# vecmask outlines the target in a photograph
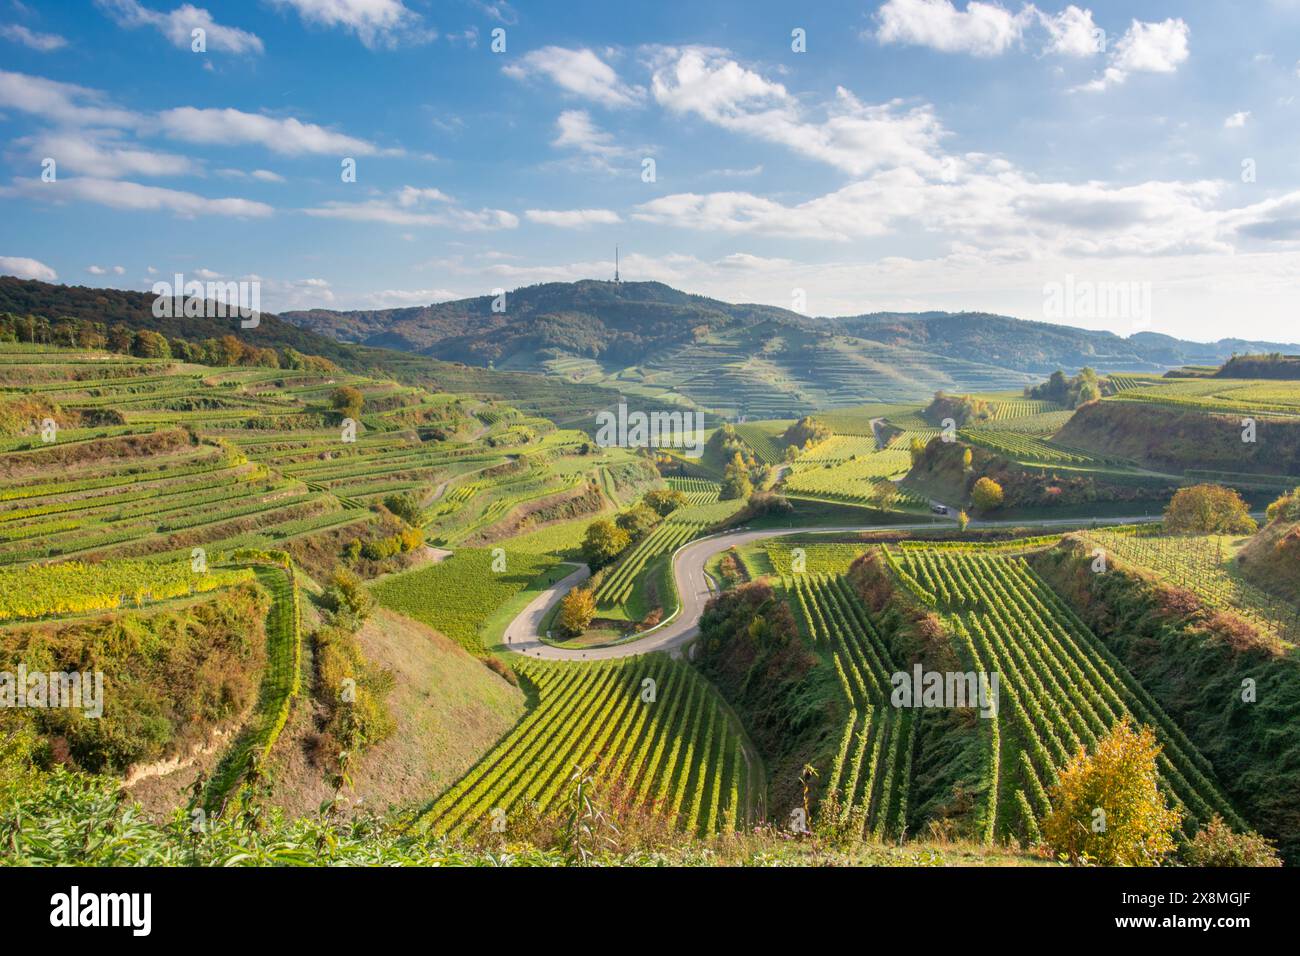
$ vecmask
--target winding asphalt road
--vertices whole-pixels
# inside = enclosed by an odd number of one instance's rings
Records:
[[[937,526],[934,522],[913,524],[868,525],[747,530],[743,529],[695,540],[681,547],[673,556],[673,573],[680,600],[679,610],[673,617],[635,639],[612,645],[583,649],[560,648],[546,643],[539,637],[541,623],[550,611],[573,586],[591,575],[585,565],[538,595],[506,628],[504,642],[509,650],[540,659],[571,661],[612,659],[665,650],[677,655],[698,633],[698,623],[705,605],[713,593],[704,569],[709,559],[722,551],[766,538],[803,534],[930,530]],[[1086,526],[1095,521],[1110,525],[1160,521],[1159,515],[1142,517],[1053,519],[1034,521],[970,521],[970,527],[989,528],[1003,526],[1040,528]]]

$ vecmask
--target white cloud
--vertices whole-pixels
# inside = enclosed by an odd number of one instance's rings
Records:
[[[260,281],[263,304],[269,311],[278,312],[301,309],[336,307],[336,297],[329,281],[322,278],[311,278],[284,280],[251,275],[239,276],[244,281]]]
[[[518,22],[517,14],[509,3],[504,0],[495,0],[495,2],[484,2],[484,0],[471,0],[475,6],[492,19],[507,25],[512,25]]]
[[[91,265],[86,270],[89,274],[100,276],[107,274],[107,270],[100,266],[96,265]]]
[[[112,106],[101,91],[30,75],[0,70],[0,108],[11,108],[63,127],[100,128],[82,135],[101,140],[105,138],[104,127],[130,129],[143,134],[161,133],[169,138],[197,144],[230,146],[256,143],[280,155],[322,154],[340,156],[403,155],[402,149],[380,148],[370,142],[291,117],[280,118],[228,108],[177,107],[149,116]]]
[[[1173,73],[1189,56],[1190,29],[1184,20],[1171,18],[1158,22],[1144,22],[1133,20],[1129,28],[1115,45],[1108,65],[1102,76],[1078,88],[1090,92],[1099,92],[1124,83],[1132,73],[1149,73],[1166,74]]]
[[[482,270],[482,274],[494,280],[519,285],[553,281],[562,282],[595,277],[612,277],[614,263],[612,255],[608,261],[590,261],[567,263],[555,265],[518,265],[507,263],[498,263]],[[621,261],[625,264],[633,260],[634,256],[627,256]],[[637,278],[652,278],[642,272]]]
[[[261,39],[251,32],[218,24],[207,10],[187,3],[167,13],[147,8],[136,0],[96,0],[96,4],[122,27],[132,29],[144,26],[153,27],[174,46],[187,51],[192,47],[192,30],[201,29],[205,32],[207,50],[237,54],[260,54],[265,50]]]
[[[1086,57],[1104,52],[1105,34],[1094,21],[1091,9],[1082,9],[1072,4],[1056,15],[1039,12],[1039,19],[1050,36],[1043,52],[1073,57]]]
[[[632,219],[705,232],[844,241],[890,235],[932,235],[951,247],[964,246],[987,256],[1012,254],[1037,259],[1054,252],[1078,256],[1165,255],[1231,251],[1223,214],[1214,210],[1223,186],[1212,182],[1151,182],[1130,186],[1113,186],[1096,182],[1078,184],[1038,182],[1000,160],[973,155],[963,157],[959,174],[950,181],[928,179],[912,169],[892,169],[800,203],[787,204],[746,192],[680,193],[654,199],[635,207]]]
[[[1235,128],[1241,128],[1245,126],[1251,115],[1251,111],[1238,111],[1226,118],[1224,122],[1224,128],[1230,129]]]
[[[173,176],[193,174],[199,167],[188,157],[145,149],[120,143],[117,138],[121,134],[111,130],[81,130],[61,129],[41,133],[16,141],[16,144],[27,148],[28,155],[38,162],[47,157],[55,160],[59,171],[69,170],[110,179],[133,175],[150,176]]]
[[[62,48],[67,45],[67,40],[60,35],[35,32],[22,25],[16,24],[0,25],[0,35],[14,42],[19,43],[39,52],[51,52]]]
[[[1300,190],[1225,213],[1225,224],[1237,235],[1247,239],[1269,242],[1300,243]]]
[[[35,115],[44,120],[61,124],[124,127],[134,126],[138,121],[136,114],[111,106],[101,92],[73,84],[60,82],[30,75],[0,70],[0,108],[8,108]]]
[[[723,51],[697,47],[659,50],[651,84],[654,99],[671,112],[694,115],[722,128],[786,146],[798,153],[856,175],[894,166],[908,166],[938,172],[938,143],[946,133],[928,105],[905,110],[897,101],[878,105],[864,104],[845,88],[837,88],[834,101],[823,106],[820,118],[809,117],[807,109],[781,84],[768,80],[727,57]]]
[[[35,259],[23,257],[0,256],[0,274],[11,275],[21,279],[33,279],[50,282],[57,280],[58,276],[54,269]]]
[[[392,289],[382,290],[367,294],[364,298],[365,307],[380,309],[432,304],[462,298],[460,294],[444,289],[414,289],[410,290]]]
[[[380,152],[373,144],[311,123],[305,123],[293,117],[277,118],[233,109],[182,107],[159,112],[156,122],[161,131],[172,138],[192,143],[229,145],[258,144],[280,155],[316,154],[351,155],[372,155]]]
[[[1172,73],[1189,57],[1188,44],[1190,30],[1186,22],[1180,19],[1168,19],[1163,21],[1146,23],[1134,20],[1129,29],[1116,45],[1116,57],[1114,66],[1126,72]]]
[[[486,208],[478,210],[464,209],[438,189],[406,186],[389,197],[378,197],[356,202],[331,201],[303,211],[309,216],[361,222],[372,222],[404,226],[441,226],[466,231],[482,231],[517,228],[519,222],[518,217],[504,210]]]
[[[778,268],[787,268],[795,264],[791,259],[758,256],[746,253],[732,253],[718,260],[715,264],[719,268],[757,272]]]
[[[556,122],[558,133],[551,145],[561,148],[572,148],[584,153],[609,158],[625,154],[626,150],[614,143],[612,134],[599,129],[591,119],[590,114],[584,110],[571,110],[561,113]]]
[[[430,187],[420,188],[407,185],[398,193],[397,200],[400,206],[408,208],[419,205],[425,202],[449,203],[454,201],[450,196],[436,188]]]
[[[531,222],[563,228],[584,228],[596,225],[616,224],[622,221],[616,212],[606,209],[542,210],[529,209],[525,211],[525,217]]]
[[[1031,5],[1014,14],[999,4],[970,1],[964,11],[958,10],[950,0],[888,0],[876,14],[878,25],[875,36],[882,43],[898,43],[925,46],[945,53],[964,53],[984,57],[1000,55],[1021,41],[1025,29],[1032,21],[1036,12]]]
[[[721,176],[733,178],[738,177],[747,177],[761,175],[764,170],[763,164],[757,164],[753,166],[745,168],[724,168],[713,171],[713,174]]]
[[[145,185],[128,181],[85,177],[75,177],[48,183],[33,179],[15,179],[12,186],[3,190],[4,194],[16,193],[53,202],[77,200],[128,211],[169,211],[188,218],[204,215],[215,215],[248,218],[261,218],[273,214],[273,208],[266,204],[240,198],[209,198],[188,192]]]
[[[255,169],[251,171],[247,171],[235,168],[224,168],[216,170],[218,175],[228,178],[240,180],[255,180],[260,182],[277,183],[286,183],[285,177],[270,170],[262,169]]]
[[[644,98],[644,89],[624,84],[613,69],[588,48],[576,50],[553,46],[549,46],[528,53],[515,62],[503,68],[505,75],[522,80],[531,76],[544,75],[566,92],[608,107],[624,107],[636,105]]]
[[[577,156],[564,162],[571,167],[592,170],[608,174],[615,170],[614,161],[632,156],[635,150],[617,142],[612,134],[598,127],[586,110],[576,109],[563,111],[556,119],[556,136],[551,143],[556,148],[577,152]]]
[[[408,8],[399,0],[273,0],[276,6],[293,8],[305,22],[318,26],[343,28],[356,34],[367,48],[394,47],[403,43],[422,43],[436,38],[436,31],[424,27],[421,17]]]

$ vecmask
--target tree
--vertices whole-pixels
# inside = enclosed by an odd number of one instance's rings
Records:
[[[783,439],[790,445],[806,448],[826,440],[832,436],[832,430],[822,422],[810,417],[804,417],[787,428],[783,435]]]
[[[1248,507],[1235,490],[1212,484],[1203,484],[1181,489],[1175,493],[1166,509],[1164,517],[1164,530],[1176,534],[1249,534],[1259,530],[1256,522],[1250,517]]]
[[[911,460],[911,464],[913,468],[917,467],[920,463],[925,454],[926,448],[926,443],[921,439],[917,437],[913,437],[910,442],[909,449]]]
[[[1124,866],[1157,866],[1174,848],[1173,833],[1181,823],[1181,813],[1166,806],[1157,784],[1157,758],[1161,750],[1152,728],[1145,726],[1136,731],[1127,716],[1099,741],[1092,755],[1081,748],[1062,771],[1049,799],[1053,808],[1041,825],[1044,841],[1053,851],[1075,863]]]
[[[959,513],[957,518],[960,532],[964,532],[967,528],[970,520],[966,511],[962,510]]]
[[[720,499],[727,500],[749,497],[753,490],[753,485],[750,479],[748,470],[740,454],[736,452],[733,456],[731,463],[726,466],[720,494]]]
[[[875,489],[876,504],[883,510],[888,510],[894,506],[898,500],[900,492],[897,486],[894,482],[885,480],[879,483]]]
[[[607,519],[598,519],[590,524],[585,533],[582,545],[582,550],[588,564],[594,568],[604,565],[615,558],[628,547],[630,540],[628,533]]]
[[[1002,505],[1004,498],[1003,488],[994,480],[986,476],[978,479],[972,489],[971,496],[972,503],[979,512],[984,513],[995,510]]]
[[[1300,520],[1300,486],[1290,492],[1283,494],[1269,505],[1266,512],[1266,518],[1268,522],[1281,521],[1293,521]]]
[[[1254,832],[1235,833],[1219,815],[1215,814],[1207,824],[1192,838],[1185,852],[1186,864],[1196,867],[1282,867],[1282,861],[1273,845],[1265,838]]]
[[[966,447],[963,451],[962,463],[964,471],[968,472],[971,470],[973,457],[971,447]]]
[[[665,516],[680,507],[687,505],[689,501],[686,495],[680,490],[669,488],[649,490],[643,497],[643,503],[661,516]]]
[[[352,615],[358,621],[365,619],[373,609],[374,599],[359,577],[351,571],[340,566],[334,569],[326,583],[324,602],[327,608],[337,613],[346,613]]]
[[[131,329],[120,323],[112,325],[108,335],[108,349],[118,353],[127,354],[131,352],[134,341],[134,335]]]
[[[170,358],[171,354],[169,345],[166,337],[152,330],[143,329],[135,332],[133,351],[136,356],[144,358]]]
[[[344,418],[358,419],[364,402],[364,397],[358,389],[350,386],[342,386],[334,390],[331,400],[333,408]]]
[[[596,616],[596,605],[593,589],[574,587],[562,598],[558,619],[559,629],[567,635],[574,636],[581,634]]]
[[[392,494],[385,497],[383,503],[388,510],[411,526],[419,526],[422,516],[422,510],[418,496],[412,491]]]
[[[618,515],[615,521],[617,527],[625,531],[633,541],[638,540],[654,527],[660,520],[659,514],[644,503],[640,503],[629,510]]]

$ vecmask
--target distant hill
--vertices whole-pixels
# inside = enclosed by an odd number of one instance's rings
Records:
[[[1129,337],[985,313],[877,313],[851,317],[815,318],[772,306],[730,303],[682,292],[660,282],[583,281],[529,286],[505,294],[503,303],[486,296],[416,307],[367,311],[312,310],[283,313],[284,320],[341,341],[402,350],[478,366],[539,371],[577,381],[650,392],[671,390],[709,408],[755,417],[785,417],[822,407],[882,401],[924,401],[935,391],[1018,390],[1060,368],[1072,373],[1087,364],[1110,372],[1157,372],[1192,364],[1218,365],[1236,353],[1294,350],[1298,347],[1230,340],[1209,344],[1184,341],[1159,333],[1141,332]]]
[[[566,353],[630,366],[646,358],[646,349],[682,346],[716,331],[773,320],[797,326],[809,320],[787,310],[763,306],[738,306],[682,292],[658,282],[618,283],[588,280],[571,283],[547,283],[505,293],[502,311],[494,311],[495,296],[485,296],[425,306],[368,311],[313,310],[284,313],[285,320],[345,341],[425,352],[440,358],[477,364],[500,363],[521,352]]]
[[[262,313],[257,328],[240,329],[238,319],[193,317],[159,318],[153,315],[152,307],[155,297],[150,293],[114,289],[64,285],[0,276],[0,312],[43,316],[53,321],[65,316],[113,325],[120,322],[134,330],[147,329],[194,342],[234,333],[251,345],[264,348],[292,348],[304,353],[325,357],[346,368],[357,371],[358,353],[343,346],[336,340],[282,320],[270,313]]]
[[[928,312],[915,314],[880,313],[847,318],[825,320],[846,332],[867,339],[935,351],[1044,375],[1059,368],[1072,372],[1086,365],[1110,372],[1160,371],[1185,365],[1218,364],[1238,352],[1263,351],[1284,347],[1238,339],[1223,339],[1213,343],[1192,342],[1153,332],[1138,332],[1125,338],[1111,332],[1087,330],[1040,321],[1023,320],[997,314]]]
[[[66,316],[111,325],[120,323],[134,330],[146,329],[193,342],[234,334],[252,346],[282,350],[289,347],[305,354],[321,356],[354,373],[391,378],[404,383],[504,400],[522,409],[563,423],[587,421],[596,409],[609,407],[619,400],[619,392],[593,384],[581,385],[533,374],[497,372],[383,348],[356,346],[263,311],[257,328],[241,329],[237,319],[192,317],[158,318],[152,313],[153,294],[135,291],[62,285],[0,275],[0,312],[42,316],[53,321]]]
[[[0,276],[0,311],[118,323],[196,342],[234,332],[251,345],[323,356],[350,371],[501,399],[554,419],[574,421],[623,397],[633,403],[685,401],[730,417],[787,418],[818,409],[878,402],[925,402],[936,392],[1017,391],[1060,368],[1073,372],[1087,364],[1109,372],[1155,372],[1188,365],[1218,366],[1236,353],[1300,352],[1300,346],[1230,340],[1204,345],[1146,331],[1127,337],[983,313],[882,313],[843,318],[814,318],[771,306],[728,303],[651,282],[584,281],[535,285],[506,293],[503,311],[494,311],[494,297],[486,296],[420,307],[369,311],[311,310],[262,315],[259,327],[242,331],[231,318],[154,318],[150,293],[62,285]]]

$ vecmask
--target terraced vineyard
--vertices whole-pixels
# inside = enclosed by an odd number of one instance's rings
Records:
[[[224,754],[202,794],[204,808],[209,813],[219,813],[225,808],[233,790],[252,764],[264,763],[288,719],[291,706],[300,689],[302,657],[301,609],[297,573],[290,557],[282,552],[242,551],[231,556],[232,561],[253,565],[261,584],[270,592],[273,602],[267,618],[267,664],[256,709],[251,719]]]
[[[620,807],[665,817],[678,830],[703,836],[740,829],[752,818],[757,767],[751,764],[740,729],[708,683],[693,668],[657,654],[603,663],[553,665],[529,661],[519,665],[519,673],[536,687],[540,702],[515,730],[421,815],[417,825],[434,833],[456,837],[489,830],[493,819],[503,820],[508,834],[512,815],[527,804],[543,814],[557,810],[569,794],[578,768]]]
[[[842,574],[847,570],[852,561],[863,553],[867,545],[860,543],[817,540],[824,537],[810,538],[784,536],[763,541],[762,548],[772,571],[780,576],[790,576],[796,573],[794,567],[797,558],[801,560],[802,573],[817,574],[821,573]]]
[[[1162,382],[1168,383],[1172,380],[1162,378],[1158,376],[1148,376],[1132,374],[1108,374],[1106,377],[1114,390],[1118,392],[1141,387],[1148,387],[1156,385]]]
[[[1168,380],[1156,385],[1135,385],[1103,400],[1107,401],[1148,403],[1205,412],[1216,412],[1255,416],[1292,418],[1300,415],[1300,383],[1283,381],[1222,378]]]
[[[910,457],[907,451],[888,450],[866,453],[859,457],[835,463],[798,460],[783,484],[789,495],[886,508],[921,510],[926,507],[925,499],[901,489],[889,478],[904,475],[910,464]]]
[[[1157,535],[1117,529],[1088,531],[1081,536],[1123,561],[1140,566],[1171,584],[1191,590],[1207,604],[1243,616],[1257,625],[1267,634],[1291,643],[1300,642],[1300,608],[1273,596],[1242,579],[1231,565],[1237,539],[1230,536],[1183,535]]]
[[[836,435],[873,437],[874,431],[872,421],[876,419],[889,419],[917,412],[919,406],[904,404],[886,404],[882,403],[818,411],[817,418],[826,424]]]
[[[818,810],[821,824],[831,824],[869,839],[895,838],[906,830],[909,794],[921,711],[891,707],[889,697],[890,677],[897,669],[887,646],[862,605],[842,577],[809,572],[783,578],[783,587],[812,644],[830,653],[849,712],[834,763],[827,771],[823,798]]]
[[[655,527],[623,557],[611,572],[607,574],[595,590],[595,597],[598,605],[608,607],[622,604],[629,599],[637,582],[637,578],[652,560],[662,555],[669,554],[677,548],[693,539],[708,527],[707,523],[678,519],[671,516]]]
[[[992,421],[998,422],[1059,412],[1063,410],[1061,405],[1051,401],[1030,399],[1007,399],[996,401],[992,415]]]
[[[1060,430],[1067,423],[1074,413],[1068,410],[1048,411],[1012,418],[1005,418],[992,422],[982,422],[969,425],[963,430],[977,433],[988,431],[999,433],[1017,433],[1050,437]]]
[[[721,485],[717,482],[706,479],[694,478],[677,478],[670,477],[665,480],[670,488],[681,491],[686,495],[690,505],[703,505],[715,503],[719,500]]]
[[[809,463],[841,462],[877,454],[877,444],[874,436],[835,435],[800,455],[798,459],[800,467]]]
[[[65,557],[179,559],[197,545],[213,550],[280,547],[287,540],[376,519],[368,509],[392,493],[410,491],[427,498],[429,489],[447,485],[448,493],[427,508],[425,526],[430,539],[456,543],[508,517],[515,509],[577,487],[589,465],[581,453],[586,435],[560,429],[516,409],[342,373],[253,367],[202,368],[178,362],[63,349],[41,351],[0,343],[0,402],[23,396],[69,424],[45,442],[37,421],[0,443],[0,566]],[[330,405],[331,395],[344,384],[362,393],[363,406],[354,437],[344,434]],[[612,468],[632,457],[617,448],[600,456]]]
[[[1222,794],[1210,765],[1137,680],[1028,567],[1023,558],[981,553],[911,549],[884,552],[899,581],[919,599],[942,613],[971,671],[1000,674],[1001,701],[997,718],[980,722],[987,736],[983,830],[989,840],[996,834],[1033,838],[1049,806],[1047,793],[1067,759],[1081,747],[1090,749],[1125,714],[1154,728],[1164,750],[1159,758],[1160,785],[1169,800],[1185,814],[1184,831],[1188,837],[1218,812],[1237,829],[1246,826]]]
[[[991,428],[963,429],[959,434],[962,439],[1013,460],[1033,464],[1086,466],[1104,463],[1086,453],[1068,450],[1036,436],[1013,431],[1004,431]]]
[[[41,619],[110,610],[126,606],[141,607],[148,603],[206,592],[253,580],[252,570],[195,570],[189,560],[162,563],[138,561],[106,562],[90,565],[73,561],[52,565],[37,565],[21,568],[0,569],[0,621]]]
[[[778,423],[747,423],[736,426],[736,432],[753,451],[757,460],[767,464],[775,464],[783,461],[785,445],[779,438],[788,422]]]

